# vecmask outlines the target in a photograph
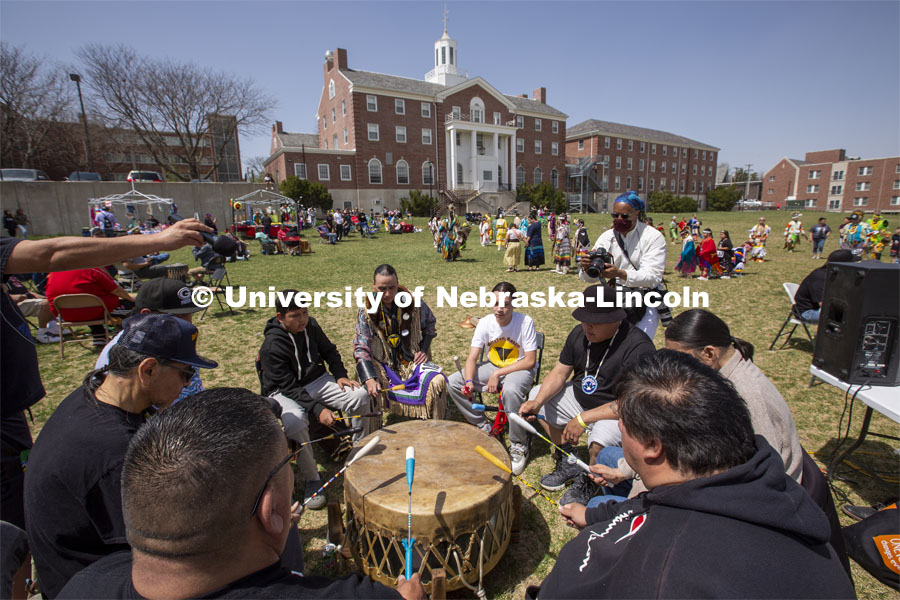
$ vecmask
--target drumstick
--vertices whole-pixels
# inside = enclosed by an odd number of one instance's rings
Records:
[[[544,440],[553,447],[568,457],[568,461],[572,464],[575,464],[587,473],[591,473],[589,466],[574,455],[562,449],[545,436],[538,432],[534,426],[517,414],[509,412],[508,417],[510,421],[525,429],[531,433],[536,435]]]
[[[465,379],[465,376],[460,363],[459,356],[454,356],[454,362],[459,374],[463,376],[463,379]]]
[[[351,428],[335,432],[326,436],[313,440],[302,442],[300,445],[301,448],[306,445],[326,440],[355,434],[363,431],[363,426],[357,426]]]
[[[362,414],[358,415],[339,417],[335,417],[335,420],[348,420],[356,418],[375,417],[382,416],[383,412],[371,412]]]
[[[406,476],[408,487],[408,534],[407,539],[403,541],[405,552],[405,577],[407,580],[411,579],[412,573],[412,550],[415,540],[411,535],[411,490],[414,477],[415,463],[415,451],[413,446],[408,446],[406,453]]]
[[[506,414],[510,414],[507,411],[498,409],[497,407],[490,407],[483,404],[473,403],[471,406],[472,410],[482,412],[502,412]],[[534,415],[537,419],[546,420],[546,417],[542,415]]]
[[[380,390],[380,393],[385,394],[389,393],[391,391],[403,390],[407,388],[406,387],[405,384],[399,384],[389,388]]]
[[[312,495],[303,502],[302,506],[305,507],[312,499],[316,497],[322,492],[338,477],[345,472],[348,467],[352,465],[355,461],[369,453],[376,444],[380,441],[380,437],[376,435],[364,446],[358,452],[347,464],[324,484]]]
[[[544,498],[549,502],[558,507],[559,503],[550,498],[540,490],[536,488],[520,477],[512,472],[510,468],[488,451],[479,445],[476,445],[475,450],[483,457],[502,470],[510,474],[531,489]]]

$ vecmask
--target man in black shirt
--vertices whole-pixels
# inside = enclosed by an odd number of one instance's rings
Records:
[[[45,425],[31,452],[25,479],[25,507],[28,536],[42,591],[48,597],[55,597],[70,577],[102,556],[127,548],[121,504],[120,477],[126,449],[131,438],[146,419],[146,413],[153,405],[162,410],[174,402],[193,376],[195,368],[215,368],[217,363],[198,357],[195,346],[197,328],[184,320],[167,314],[140,314],[125,320],[123,332],[118,342],[110,351],[108,368],[90,373],[83,385],[62,401]]]
[[[591,424],[588,442],[591,465],[602,447],[621,445],[621,435],[615,422],[592,419],[589,410],[614,401],[612,390],[617,375],[644,354],[654,352],[655,348],[650,338],[627,321],[624,309],[615,305],[615,289],[608,285],[593,285],[584,292],[584,306],[573,311],[572,317],[581,322],[569,334],[557,363],[541,384],[532,390],[529,401],[521,405],[519,413],[523,418],[540,414],[547,419],[540,421],[553,441],[569,451]],[[561,503],[589,501],[597,486],[576,465],[568,463],[565,456],[556,450],[556,469],[541,479],[541,486],[549,490],[558,490],[577,477],[578,481],[561,499]]]
[[[818,218],[818,223],[811,228],[809,233],[813,246],[813,259],[821,259],[821,255],[826,241],[832,231],[826,223],[826,217]]]
[[[823,297],[826,277],[826,268],[829,263],[842,262],[853,262],[854,258],[853,253],[846,249],[840,249],[832,252],[828,257],[826,264],[814,270],[803,280],[798,288],[794,298],[797,313],[802,320],[812,323],[817,323],[819,319],[819,314]]]
[[[358,574],[336,581],[320,577],[306,577],[280,566],[279,557],[291,529],[296,527],[291,505],[294,480],[287,440],[272,410],[263,397],[239,388],[217,388],[192,396],[147,423],[131,440],[122,470],[122,503],[130,554],[107,556],[74,577],[59,596],[63,598],[326,598],[424,598],[424,590],[415,574],[409,582],[400,576],[397,592]]]

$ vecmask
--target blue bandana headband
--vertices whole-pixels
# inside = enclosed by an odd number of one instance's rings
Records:
[[[636,192],[630,191],[617,197],[615,201],[617,203],[627,203],[639,212],[645,212],[645,203]]]

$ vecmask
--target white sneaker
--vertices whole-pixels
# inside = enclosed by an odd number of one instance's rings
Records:
[[[56,336],[60,335],[58,322],[55,320],[48,321],[47,328],[46,328],[50,334]],[[73,333],[71,329],[67,328],[63,328],[63,335],[70,335]]]
[[[38,329],[34,336],[35,339],[40,343],[47,344],[52,343],[59,342],[60,337],[49,332],[47,328],[41,328],[43,329]]]
[[[526,445],[517,443],[512,443],[509,451],[512,465],[512,470],[515,475],[521,474],[524,470],[527,463],[528,455],[528,449]]]
[[[721,279],[730,279],[731,277],[727,275],[723,275],[722,277],[721,275]]]
[[[699,280],[705,281],[709,279],[706,277],[700,276],[702,277],[698,277],[698,281]]]
[[[492,430],[492,425],[489,421],[485,420],[484,422],[478,425],[478,428],[484,433],[488,435],[490,435],[490,434]]]

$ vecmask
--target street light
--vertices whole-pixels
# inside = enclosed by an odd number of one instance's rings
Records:
[[[69,76],[71,81],[76,82],[81,110],[81,114],[84,128],[84,133],[85,137],[84,141],[86,158],[88,163],[88,170],[92,172],[94,171],[94,166],[91,152],[88,127],[81,88],[80,84],[81,80],[81,75],[74,73],[70,73]]]

